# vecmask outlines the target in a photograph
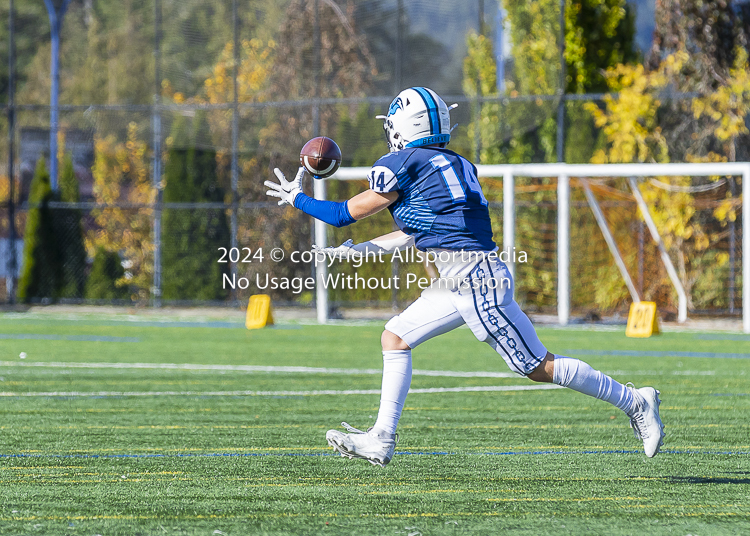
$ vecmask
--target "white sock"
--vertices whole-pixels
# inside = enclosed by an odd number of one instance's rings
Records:
[[[559,355],[554,355],[554,364],[553,382],[557,384],[610,403],[629,415],[634,410],[635,402],[631,390],[599,371],[594,369],[586,363],[577,359]]]
[[[411,349],[407,350],[383,351],[383,371],[381,397],[377,420],[373,428],[373,432],[389,434],[394,434],[405,403],[412,377],[412,368]]]

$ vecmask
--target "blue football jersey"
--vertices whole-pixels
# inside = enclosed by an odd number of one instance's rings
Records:
[[[379,193],[396,191],[400,194],[397,200],[389,209],[397,225],[403,232],[413,236],[417,249],[438,248],[474,251],[491,251],[495,249],[487,201],[478,182],[476,168],[471,162],[454,152],[446,149],[430,147],[406,148],[386,155],[374,164],[368,176],[370,188]]]

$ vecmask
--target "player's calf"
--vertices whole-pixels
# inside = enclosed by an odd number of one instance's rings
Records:
[[[653,458],[658,452],[665,436],[659,414],[659,392],[651,387],[636,389],[631,385],[624,385],[580,360],[564,356],[556,355],[552,361],[553,367],[553,382],[557,384],[610,403],[627,414],[630,419],[631,425],[637,438],[642,440],[646,455]]]

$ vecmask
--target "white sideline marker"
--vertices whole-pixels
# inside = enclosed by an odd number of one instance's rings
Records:
[[[372,389],[370,390],[327,390],[305,391],[164,391],[118,392],[114,391],[82,392],[75,391],[69,392],[0,392],[0,397],[127,397],[150,396],[308,396],[331,395],[380,395],[380,389]],[[466,392],[530,391],[537,390],[558,389],[563,387],[552,384],[542,384],[540,385],[510,386],[483,386],[440,388],[411,389],[409,394],[455,393]]]
[[[314,367],[288,366],[217,365],[162,363],[93,363],[71,362],[32,362],[0,361],[0,366],[9,367],[79,368],[102,369],[150,369],[173,370],[220,371],[284,373],[323,374],[362,375],[382,375],[382,369],[318,368]],[[439,371],[414,369],[411,375],[418,376],[447,377],[460,378],[480,377],[485,378],[519,378],[519,374],[507,372],[471,371]]]
[[[313,374],[378,375],[382,374],[382,369],[358,369],[285,366],[217,365],[162,363],[104,363],[60,362],[32,362],[0,361],[0,367],[104,369],[136,370],[144,369],[203,371],[235,371],[253,373],[292,373]],[[0,392],[0,397],[112,397],[165,396],[309,396],[332,395],[380,395],[380,389],[362,390],[270,391],[135,391],[131,392],[109,391],[82,392],[78,391],[62,392]],[[410,393],[421,394],[460,392],[489,392],[557,389],[558,385],[544,384],[534,384],[519,386],[482,386],[410,389]],[[486,378],[519,378],[518,374],[507,372],[471,371],[438,371],[417,369],[411,374],[418,376],[465,378],[479,377]]]

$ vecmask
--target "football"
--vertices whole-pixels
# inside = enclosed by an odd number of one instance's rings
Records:
[[[340,166],[342,157],[340,149],[336,142],[329,138],[320,136],[312,139],[305,144],[300,153],[300,162],[313,177],[317,179],[325,178],[334,174]]]

